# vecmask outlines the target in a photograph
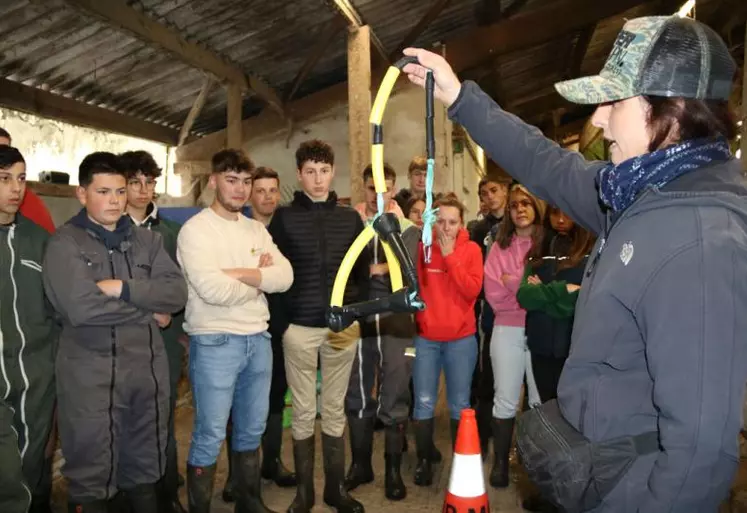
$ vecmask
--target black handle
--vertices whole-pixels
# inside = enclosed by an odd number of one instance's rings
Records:
[[[395,214],[388,213],[378,217],[373,224],[373,228],[382,239],[389,245],[398,261],[404,277],[406,281],[405,285],[412,291],[418,291],[418,285],[417,276],[414,264],[409,253],[406,249],[401,237],[399,221]]]
[[[393,66],[397,68],[401,71],[406,65],[411,63],[418,64],[419,62],[416,56],[404,56],[394,63]]]
[[[368,301],[350,304],[340,307],[334,306],[329,309],[327,315],[327,320],[329,328],[334,332],[338,332],[342,331],[348,327],[356,320],[368,316],[386,312],[409,313],[415,313],[421,308],[410,299],[411,291],[405,287],[385,297]],[[415,301],[420,301],[416,296]]]

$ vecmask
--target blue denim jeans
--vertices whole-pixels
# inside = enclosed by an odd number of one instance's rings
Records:
[[[269,334],[265,332],[253,335],[210,334],[190,336],[190,351],[189,374],[192,388],[194,408],[194,425],[188,461],[191,466],[208,466],[216,462],[222,444],[225,438],[227,421],[231,412],[233,424],[232,450],[242,452],[257,449],[264,431],[269,411],[269,394],[272,372],[272,351]]]
[[[415,337],[416,358],[414,363],[413,378],[415,401],[413,416],[415,420],[424,420],[433,418],[438,395],[438,389],[441,370],[445,372],[448,409],[452,419],[460,419],[461,411],[470,407],[470,396],[472,379],[477,357],[477,347],[474,336],[472,335],[461,339],[447,342],[434,342],[418,336]]]

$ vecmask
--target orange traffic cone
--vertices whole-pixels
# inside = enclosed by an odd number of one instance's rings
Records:
[[[442,513],[489,513],[490,509],[484,481],[480,444],[475,413],[473,409],[462,410],[460,422],[458,429],[448,489],[446,494]]]

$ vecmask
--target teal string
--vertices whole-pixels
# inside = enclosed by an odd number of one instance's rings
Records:
[[[425,192],[425,210],[422,217],[423,221],[422,241],[424,248],[424,254],[425,262],[429,263],[431,259],[431,251],[433,226],[436,220],[436,216],[438,209],[432,209],[435,159],[429,158],[427,162],[426,187]]]

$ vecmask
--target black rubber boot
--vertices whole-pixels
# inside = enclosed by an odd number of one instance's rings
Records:
[[[222,493],[222,498],[224,502],[231,503],[235,501],[233,485],[233,462],[230,456],[232,451],[232,426],[227,427],[225,443],[228,456],[228,472]]]
[[[314,478],[315,442],[315,438],[314,435],[304,440],[293,440],[294,464],[296,470],[297,486],[297,494],[286,513],[309,513],[315,503]]]
[[[88,502],[78,502],[73,499],[69,499],[68,504],[68,513],[108,513],[107,500],[100,500]]]
[[[345,460],[344,441],[342,437],[333,437],[323,433],[322,435],[323,455],[325,479],[324,496],[324,501],[327,505],[336,509],[338,513],[364,513],[364,508],[362,504],[351,497],[345,488],[344,484]]]
[[[52,513],[50,497],[48,496],[34,496],[28,513]]]
[[[402,451],[403,445],[402,440],[405,436],[405,423],[399,423],[388,427],[385,433],[385,495],[387,499],[395,501],[403,500],[407,494],[407,490],[401,476],[400,470],[402,457]]]
[[[125,493],[120,491],[107,501],[108,513],[132,513],[130,506]]]
[[[167,447],[166,458],[166,467],[164,476],[158,483],[157,488],[159,503],[159,513],[187,513],[180,501],[178,495],[179,479],[176,447],[171,444]]]
[[[189,513],[210,513],[211,500],[213,492],[215,472],[217,464],[201,467],[187,466],[187,488]]]
[[[126,490],[124,490],[128,502],[130,506],[130,510],[134,513],[160,513],[157,484],[152,484],[142,484]]]
[[[493,418],[492,426],[493,430],[494,458],[493,466],[489,478],[490,485],[495,488],[504,488],[508,486],[509,482],[509,456],[513,438],[514,418],[506,419]]]
[[[285,467],[280,456],[282,443],[283,427],[283,418],[282,414],[274,413],[269,415],[267,422],[265,431],[262,442],[262,467],[261,474],[262,478],[274,481],[277,486],[282,487],[291,487],[296,486],[296,475]]]
[[[349,491],[354,489],[361,485],[373,482],[374,478],[372,463],[373,437],[375,422],[375,418],[360,418],[353,416],[348,416],[349,435],[351,447],[352,460],[345,479],[344,484],[345,488]]]
[[[235,513],[275,513],[264,505],[261,496],[260,473],[260,461],[259,448],[252,451],[238,452],[231,452],[231,458],[233,459],[234,475],[234,493],[236,500]]]
[[[476,413],[478,432],[480,441],[481,455],[484,462],[488,458],[489,442],[492,435],[492,425],[491,427],[492,415],[492,405],[488,405],[486,406],[478,406]]]
[[[414,484],[421,486],[431,486],[433,481],[432,462],[433,437],[434,419],[413,421],[414,427],[416,443],[417,463],[414,473]]]
[[[450,427],[451,443],[452,453],[454,452],[455,448],[456,439],[458,431],[459,423],[460,421],[457,419],[450,419]]]
[[[560,510],[554,505],[537,494],[533,494],[522,502],[522,508],[526,511],[537,513],[558,513]]]

